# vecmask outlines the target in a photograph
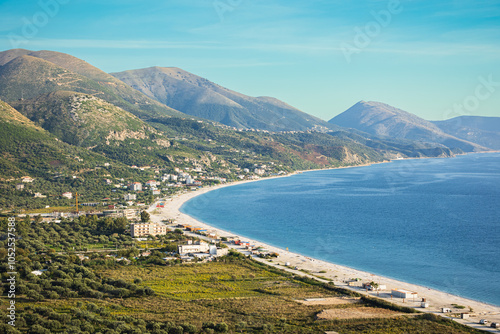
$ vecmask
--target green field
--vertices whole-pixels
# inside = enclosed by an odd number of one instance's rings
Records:
[[[78,222],[62,222],[58,224],[29,224],[19,220],[16,226],[23,237],[16,242],[16,328],[0,322],[0,333],[20,333],[41,334],[64,333],[138,334],[227,333],[323,333],[328,330],[343,333],[481,333],[475,330],[430,314],[415,313],[415,309],[409,309],[372,298],[361,297],[355,293],[271,267],[234,252],[213,262],[181,264],[177,261],[163,261],[165,253],[154,249],[148,257],[137,257],[140,247],[128,236],[115,233],[107,227],[105,220],[79,219]],[[7,241],[0,238],[0,255],[3,293],[0,299],[0,317],[7,319],[8,292]],[[84,245],[102,246],[113,243],[118,245],[118,250],[106,252],[115,256],[107,257],[104,253],[88,252],[83,262],[72,250],[73,240],[79,240]],[[184,235],[171,233],[163,239],[150,244],[172,248]],[[302,302],[311,298],[329,298],[326,305]],[[41,276],[30,274],[34,269],[45,269]],[[123,256],[129,258],[129,262],[115,260]]]
[[[394,313],[394,317],[367,319],[316,320],[316,315],[326,309],[340,308],[345,309],[363,308],[367,306],[373,306],[369,300],[353,304],[327,305],[303,305],[295,300],[309,298],[348,297],[336,288],[314,283],[304,282],[288,274],[277,271],[245,258],[236,259],[232,258],[222,262],[168,266],[140,265],[122,266],[111,269],[97,270],[97,274],[114,279],[120,279],[131,283],[135,281],[141,286],[149,286],[155,291],[156,295],[140,298],[106,298],[99,300],[86,298],[58,300],[41,302],[36,304],[67,314],[80,301],[78,308],[84,309],[89,304],[91,309],[100,309],[101,317],[117,319],[128,319],[143,320],[150,328],[153,324],[183,326],[194,333],[214,333],[206,326],[224,323],[228,325],[228,332],[241,333],[321,333],[328,330],[346,333],[480,333],[473,330],[435,316],[387,310],[383,313]],[[175,333],[175,330],[168,330],[162,333]]]

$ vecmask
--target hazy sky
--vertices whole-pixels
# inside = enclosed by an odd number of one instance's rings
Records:
[[[176,66],[232,89],[253,96],[266,95],[276,97],[306,112],[328,120],[360,100],[373,100],[387,103],[431,120],[445,119],[461,115],[479,115],[500,116],[500,0],[413,1],[279,0],[144,0],[140,1],[124,0],[48,0],[34,1],[0,0],[0,51],[18,47],[33,50],[52,50],[72,54],[108,72],[155,66]]]

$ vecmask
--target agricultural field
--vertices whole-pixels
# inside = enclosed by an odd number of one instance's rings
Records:
[[[240,256],[231,256],[219,262],[187,264],[170,266],[130,266],[97,271],[98,274],[116,280],[135,282],[140,286],[153,288],[155,295],[142,298],[129,298],[118,300],[94,302],[114,316],[128,316],[142,319],[148,322],[164,322],[184,325],[189,324],[202,332],[211,332],[207,326],[211,324],[228,324],[228,332],[247,333],[321,333],[325,331],[335,331],[342,333],[474,333],[478,332],[437,317],[415,313],[408,313],[410,309],[393,309],[385,304],[378,304],[372,300],[349,296],[347,292],[328,285],[323,285],[310,280],[305,280],[266,266]],[[324,299],[330,303],[308,302],[304,300]]]
[[[18,222],[20,233],[25,236],[18,241],[16,262],[19,274],[16,284],[16,328],[0,323],[0,333],[18,333],[41,334],[63,333],[140,334],[227,333],[323,333],[327,331],[342,333],[481,333],[431,314],[420,314],[414,310],[369,297],[363,297],[353,292],[284,271],[253,260],[234,251],[214,262],[183,263],[161,260],[170,244],[174,245],[184,236],[173,232],[164,239],[147,241],[149,246],[164,247],[160,250],[152,250],[149,256],[138,256],[140,247],[128,236],[115,236],[116,221],[77,220],[79,222],[62,222],[58,224],[25,224]],[[112,241],[119,249],[102,252],[88,251],[82,259],[73,250],[73,239],[81,241],[82,245],[105,245]],[[6,318],[8,284],[2,284],[3,292],[0,302],[0,316]],[[7,279],[7,267],[2,265],[3,282]],[[36,269],[44,270],[39,277],[31,272]],[[1,251],[0,260],[5,260],[7,252]],[[119,256],[129,260],[120,262]]]

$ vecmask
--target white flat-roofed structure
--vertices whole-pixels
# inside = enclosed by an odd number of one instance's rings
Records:
[[[179,245],[178,248],[178,252],[180,255],[189,254],[200,253],[204,253],[209,251],[209,246],[207,243],[201,242],[199,244],[195,244]]]
[[[391,293],[393,297],[402,298],[408,299],[409,298],[416,299],[418,298],[418,294],[416,292],[400,289],[392,289]]]
[[[124,195],[124,200],[127,201],[135,201],[137,199],[137,195],[135,194],[128,194]]]
[[[133,182],[135,183],[130,184],[130,186],[129,186],[131,191],[142,191],[142,184],[138,182]]]
[[[69,198],[67,199],[72,199],[73,197],[73,196],[71,192],[66,192],[62,194],[62,197]]]

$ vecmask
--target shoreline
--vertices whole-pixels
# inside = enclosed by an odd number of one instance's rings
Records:
[[[215,232],[218,237],[238,237],[258,247],[263,247],[269,251],[278,253],[279,257],[271,261],[255,257],[254,259],[272,266],[288,270],[300,275],[313,277],[320,280],[327,281],[332,280],[336,286],[349,289],[373,297],[378,297],[398,305],[412,307],[424,312],[430,312],[445,316],[441,311],[442,307],[452,308],[453,313],[469,312],[469,308],[473,310],[471,319],[462,320],[454,318],[460,323],[480,329],[485,330],[486,326],[478,324],[479,320],[484,318],[492,322],[500,322],[500,306],[454,295],[450,293],[414,284],[348,267],[286,250],[251,238],[247,238],[238,234],[212,226],[200,221],[193,217],[180,211],[182,205],[193,198],[214,190],[242,184],[291,176],[306,172],[345,168],[363,167],[392,161],[380,162],[360,165],[314,170],[298,171],[291,174],[254,180],[238,181],[226,184],[203,188],[196,191],[185,192],[166,199],[164,208],[156,208],[156,204],[149,209],[152,221],[160,222],[164,219],[173,219],[180,223],[201,227],[211,232]],[[360,278],[364,282],[374,281],[382,285],[386,285],[388,289],[378,292],[367,292],[360,288],[348,287],[345,281],[352,278]],[[399,298],[391,298],[390,290],[395,288],[418,292],[418,297],[415,301],[409,300],[404,301]],[[426,298],[426,302],[431,306],[427,308],[420,308],[421,298]],[[464,305],[466,309],[459,309],[453,308],[452,304]],[[244,249],[239,246],[231,245],[230,247],[245,253]],[[283,264],[289,263],[288,269]],[[299,270],[289,269],[295,267]]]

